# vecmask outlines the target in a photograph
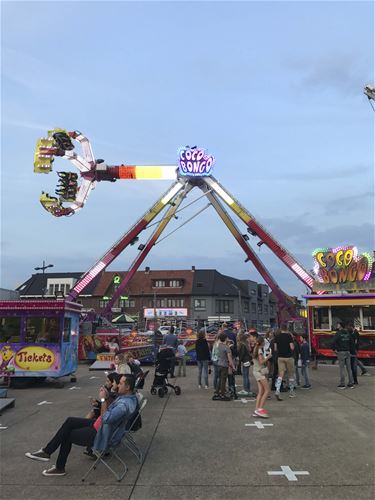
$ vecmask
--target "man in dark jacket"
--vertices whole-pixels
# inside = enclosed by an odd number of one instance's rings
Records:
[[[351,370],[350,355],[350,351],[352,347],[353,341],[352,337],[348,330],[344,329],[342,322],[337,322],[337,330],[335,336],[333,340],[333,348],[336,352],[339,363],[340,377],[340,383],[338,386],[339,389],[345,389],[345,376],[344,369],[345,367],[347,372],[348,378],[348,388],[353,388],[353,378]]]
[[[176,353],[178,344],[178,338],[176,334],[175,335],[175,330],[174,326],[170,326],[170,333],[167,334],[164,339],[164,344],[172,349],[174,353]],[[170,375],[172,379],[173,378],[175,377],[174,373],[176,360],[175,361],[175,356],[171,361]]]

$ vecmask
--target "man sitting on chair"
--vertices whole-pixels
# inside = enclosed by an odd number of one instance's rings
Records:
[[[45,476],[61,476],[66,474],[65,469],[65,465],[73,443],[82,446],[90,447],[95,451],[101,452],[112,446],[118,444],[126,432],[126,423],[138,409],[138,402],[134,390],[135,379],[133,375],[128,374],[121,377],[117,388],[118,396],[110,405],[106,399],[107,393],[103,387],[99,393],[101,400],[101,414],[97,420],[73,417],[67,418],[50,442],[43,448],[38,451],[33,453],[27,452],[25,455],[29,458],[40,461],[49,461],[51,455],[60,447],[59,454],[57,458],[56,465],[41,472]]]

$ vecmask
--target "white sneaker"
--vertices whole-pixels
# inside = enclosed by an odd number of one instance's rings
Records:
[[[198,385],[198,388],[201,389],[203,387],[200,385]]]
[[[205,385],[205,389],[209,389],[208,385]]]
[[[241,390],[236,393],[239,395],[246,395],[246,396],[250,394],[248,392],[244,390]]]

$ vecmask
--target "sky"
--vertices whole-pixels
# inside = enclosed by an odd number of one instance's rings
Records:
[[[374,250],[374,115],[362,88],[369,83],[374,84],[374,4],[370,2],[266,2],[105,2],[1,2],[1,79],[1,288],[13,288],[25,281],[44,260],[57,272],[86,271],[142,216],[170,185],[170,181],[118,181],[114,183],[98,183],[83,209],[72,217],[56,218],[44,211],[38,200],[42,190],[53,194],[58,179],[55,171],[47,175],[33,173],[33,157],[36,140],[54,126],[81,131],[90,139],[95,155],[110,164],[177,164],[177,150],[185,144],[199,145],[215,156],[214,176],[309,271],[313,266],[311,252],[316,248],[355,243],[361,252]],[[237,278],[263,281],[211,207],[153,248],[143,265],[156,269],[213,268]],[[259,249],[251,238],[257,253],[282,288],[293,296],[306,293],[306,287],[264,245]],[[166,229],[166,235],[204,207],[207,203],[203,198],[188,208]],[[136,247],[130,247],[108,269],[127,270],[136,256]],[[57,160],[54,170],[73,170],[69,162]],[[186,203],[198,198],[202,192],[193,190]],[[140,242],[145,242],[149,233],[141,233]]]

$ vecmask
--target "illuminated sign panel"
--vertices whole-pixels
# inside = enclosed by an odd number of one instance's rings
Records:
[[[187,317],[187,308],[154,308],[144,308],[144,317],[146,318],[150,318],[159,317]]]
[[[206,154],[204,149],[200,149],[196,147],[191,147],[187,146],[180,149],[178,153],[179,155],[179,174],[182,176],[191,176],[195,177],[210,176],[212,172],[212,167],[215,161],[214,157]]]
[[[314,250],[313,254],[314,260],[314,271],[317,281],[326,284],[348,284],[356,282],[364,282],[370,279],[372,271],[373,260],[372,256],[368,253],[359,254],[356,246],[342,246],[335,248],[321,248]]]

